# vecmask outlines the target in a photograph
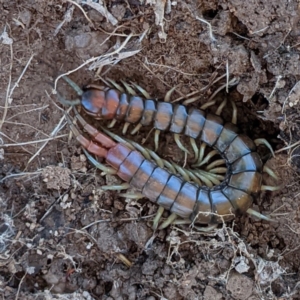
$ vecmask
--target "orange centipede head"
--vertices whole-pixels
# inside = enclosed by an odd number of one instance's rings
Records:
[[[81,104],[86,113],[98,119],[102,119],[102,110],[106,105],[105,95],[105,91],[100,89],[90,88],[92,89],[87,89],[83,92],[81,100]]]
[[[117,90],[103,87],[95,85],[89,85],[84,91],[82,95],[81,104],[88,115],[92,115],[95,119],[112,119],[115,117],[119,104],[120,98],[120,94]]]

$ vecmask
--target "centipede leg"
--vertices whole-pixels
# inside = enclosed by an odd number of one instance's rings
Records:
[[[190,151],[189,153],[188,149],[185,148],[182,143],[181,143],[179,134],[175,133],[174,135],[174,139],[176,143],[179,148],[180,149],[184,152],[188,154],[190,154]]]
[[[134,129],[129,133],[132,135],[133,135],[137,133],[143,125],[140,123],[136,125]]]
[[[272,147],[266,139],[260,138],[255,140],[254,139],[254,144],[255,142],[256,146],[261,145],[265,145],[270,151],[273,157],[275,157],[275,154],[272,148]]]
[[[138,200],[144,198],[144,195],[141,193],[135,192],[137,193],[119,193],[118,195],[121,197],[132,199]]]
[[[218,154],[218,151],[216,150],[212,150],[212,151],[208,153],[206,157],[200,162],[198,161],[196,165],[195,166],[195,167],[199,167],[205,164],[214,156]]]
[[[108,128],[113,128],[117,121],[116,119],[113,119],[107,127]]]
[[[137,95],[135,91],[125,82],[121,80],[121,81],[125,88],[127,92],[128,93],[133,96],[136,96]]]
[[[153,227],[152,225],[153,230],[156,230],[158,226],[160,220],[164,211],[164,208],[161,206],[159,206],[159,207],[156,214],[155,218],[153,220]]]
[[[167,219],[167,220],[162,223],[159,227],[158,229],[160,230],[165,228],[172,224],[174,221],[178,216],[174,213],[172,213]]]
[[[250,208],[246,211],[249,215],[250,215],[254,216],[262,220],[270,221],[274,221],[274,220],[254,210]]]
[[[192,164],[192,167],[197,167],[199,163],[200,164],[201,163],[203,159],[206,146],[206,144],[205,143],[201,143],[199,154],[196,162],[193,166]]]
[[[174,163],[173,165],[181,176],[182,176],[184,180],[190,182],[191,180],[189,175],[186,171],[186,170]]]
[[[132,150],[136,149],[134,148],[136,147],[133,147],[131,143],[128,142],[128,141],[121,137],[113,133],[102,127],[101,126],[101,130],[116,141],[120,143],[122,143]]]
[[[226,97],[221,103],[218,108],[215,114],[217,115],[221,115],[221,113],[227,102],[227,101]]]
[[[155,151],[159,150],[158,149],[159,144],[159,140],[160,130],[155,130],[154,139]]]
[[[272,186],[262,185],[261,187],[261,191],[277,191],[281,189],[283,187],[281,186]]]
[[[124,184],[116,185],[107,185],[101,186],[101,189],[104,190],[118,191],[127,189],[131,186],[127,183],[122,183]]]
[[[225,160],[224,159],[220,159],[218,160],[217,160],[208,165],[205,169],[205,170],[209,171],[218,166],[223,165],[225,164]]]
[[[84,147],[83,150],[86,156],[91,163],[93,165],[98,169],[99,169],[105,173],[105,174],[109,174],[113,175],[117,174],[117,170],[114,169],[110,167],[108,167],[99,162],[89,154],[89,153]]]
[[[130,83],[133,84],[143,96],[147,99],[151,99],[151,97],[148,92],[138,85],[136,83],[132,82]]]
[[[127,131],[130,124],[131,123],[125,122],[124,126],[123,127],[122,134],[125,135]]]
[[[205,232],[209,232],[216,228],[219,225],[215,224],[208,226],[197,226],[193,224],[192,224],[190,219],[177,219],[171,224],[176,225],[180,225],[191,224],[191,228],[198,230],[196,231]]]
[[[232,117],[232,121],[230,121],[234,124],[237,124],[237,110],[236,103],[232,100],[230,100],[232,106],[233,112]]]
[[[195,139],[191,138],[190,139],[190,143],[193,149],[195,155],[194,156],[196,161],[198,159],[199,153],[199,149],[196,143]]]
[[[263,171],[264,172],[266,173],[276,180],[278,180],[278,176],[274,173],[274,171],[265,165],[264,164]]]
[[[177,86],[175,86],[169,90],[166,94],[164,98],[164,102],[170,102],[170,100],[172,93],[176,90]]]
[[[208,173],[217,174],[225,174],[227,172],[227,168],[225,167],[219,167],[211,169],[207,170],[210,172]]]
[[[122,93],[125,93],[125,91],[121,85],[117,84],[114,80],[107,78],[107,82],[108,80],[113,86],[114,87]],[[109,86],[110,86],[105,80],[101,78],[102,81]]]

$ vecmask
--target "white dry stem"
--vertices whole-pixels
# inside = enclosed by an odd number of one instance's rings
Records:
[[[13,50],[12,45],[10,45],[11,55],[11,61],[9,73],[9,80],[7,88],[5,104],[2,120],[0,122],[0,131],[1,129],[6,117],[8,108],[11,104],[13,100],[12,97],[12,95],[16,87],[18,87],[19,83],[21,79],[25,73],[34,56],[34,54],[30,57],[27,63],[18,79],[14,85],[12,89],[10,89],[11,83],[11,74],[13,63]]]
[[[289,99],[291,95],[295,89],[296,88],[297,88],[300,83],[300,81],[297,81],[297,82],[290,91],[288,95],[284,101],[281,112],[283,114],[284,112],[286,103]]]
[[[103,1],[101,0],[97,1],[99,2],[94,2],[91,0],[87,0],[85,1],[81,1],[82,6],[83,4],[87,5],[91,7],[97,11],[102,15],[114,26],[118,24],[118,20],[110,13],[104,5]]]
[[[208,26],[208,30],[209,36],[212,42],[215,42],[216,40],[215,36],[214,38],[212,27],[211,24],[207,21],[197,16],[195,16],[196,19],[204,23]]]
[[[114,51],[100,56],[94,57],[91,58],[87,60],[82,64],[76,68],[58,76],[55,80],[54,85],[54,89],[53,93],[56,93],[57,86],[58,80],[64,76],[66,76],[73,73],[77,71],[86,65],[91,63],[94,62],[89,68],[91,70],[106,65],[118,62],[123,59],[134,55],[138,53],[141,49],[130,51],[120,53],[120,52],[127,44],[133,35],[131,32],[124,41],[119,48]],[[144,36],[142,33],[142,37]]]
[[[282,77],[281,75],[278,75],[277,78],[275,85],[269,97],[268,98],[269,102],[270,101],[274,94],[276,90],[279,86],[279,82]]]
[[[74,6],[72,6],[68,8],[64,16],[64,18],[62,22],[57,26],[54,32],[54,36],[56,36],[62,27],[65,23],[69,23],[72,19],[74,8]],[[77,2],[76,4],[78,5]]]
[[[54,139],[66,136],[68,135],[66,134],[60,136],[56,136],[57,134],[67,123],[65,123],[62,125],[61,125],[65,118],[65,114],[60,120],[56,127],[53,130],[50,135],[50,137],[49,139],[45,139],[45,141],[44,143],[40,148],[29,160],[27,164],[27,167],[33,159],[38,155],[47,144],[49,141]],[[71,107],[70,107],[67,112],[68,113],[71,109]]]
[[[68,134],[63,134],[63,135],[52,137],[44,139],[31,141],[25,142],[16,143],[12,144],[3,144],[2,147],[6,147],[21,146],[32,144],[34,144],[42,142],[47,142],[51,140],[60,138],[68,136]],[[1,134],[5,136],[2,132]],[[36,156],[36,155],[37,154],[33,155]],[[28,164],[30,162],[29,160]]]

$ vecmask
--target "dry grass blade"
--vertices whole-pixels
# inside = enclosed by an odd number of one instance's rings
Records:
[[[82,4],[85,4],[91,7],[96,10],[101,14],[114,26],[118,24],[118,20],[110,13],[104,5],[102,0],[99,0],[98,3],[91,1],[93,0],[88,0],[86,1],[81,1]]]
[[[130,57],[135,55],[141,51],[140,44],[141,39],[139,39],[131,49],[129,49],[122,51],[126,46],[132,37],[133,35],[131,32],[126,38],[122,44],[118,47],[115,46],[116,50],[114,51],[98,57],[98,59],[89,67],[89,71],[90,70],[101,68],[106,65],[110,65],[115,64],[126,58]],[[142,37],[144,36],[143,34]]]
[[[129,57],[138,53],[141,49],[133,50],[127,51],[129,52],[124,52],[120,53],[122,49],[124,49],[127,44],[132,37],[134,35],[131,33],[118,48],[114,51],[103,55],[91,58],[87,60],[82,64],[76,68],[60,75],[55,79],[54,85],[54,89],[53,93],[56,93],[57,85],[59,79],[63,77],[73,73],[77,71],[86,65],[95,62],[95,63],[90,66],[89,69],[91,70],[97,68],[101,66],[118,62],[123,59]],[[142,34],[143,38],[144,34]]]
[[[42,150],[47,144],[49,141],[54,139],[67,136],[67,134],[59,136],[56,136],[57,134],[67,123],[66,123],[63,125],[61,125],[65,118],[65,115],[63,115],[63,116],[60,120],[56,127],[53,130],[50,135],[50,137],[49,139],[45,139],[45,142],[40,148],[29,160],[26,167],[27,168],[28,166],[33,160]],[[67,112],[69,112],[72,108],[73,107],[70,107]]]
[[[18,87],[19,83],[21,79],[25,73],[32,60],[34,56],[34,54],[30,57],[27,63],[18,79],[11,90],[10,91],[11,79],[11,73],[13,62],[12,64],[13,58],[13,50],[12,45],[10,45],[11,53],[11,60],[9,77],[9,81],[7,89],[6,98],[3,116],[1,121],[0,122],[0,131],[1,129],[6,117],[8,108],[11,104],[13,99],[12,100],[12,95],[16,87]]]

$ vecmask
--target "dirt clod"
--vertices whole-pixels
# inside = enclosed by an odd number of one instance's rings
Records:
[[[248,276],[232,273],[227,283],[227,288],[235,299],[243,300],[248,299],[252,293],[254,285],[254,282]]]
[[[43,180],[46,184],[48,189],[57,189],[55,190],[65,189],[69,188],[71,183],[70,180],[70,176],[71,172],[69,169],[60,167],[58,166],[49,166],[44,169],[42,174],[43,178]]]

